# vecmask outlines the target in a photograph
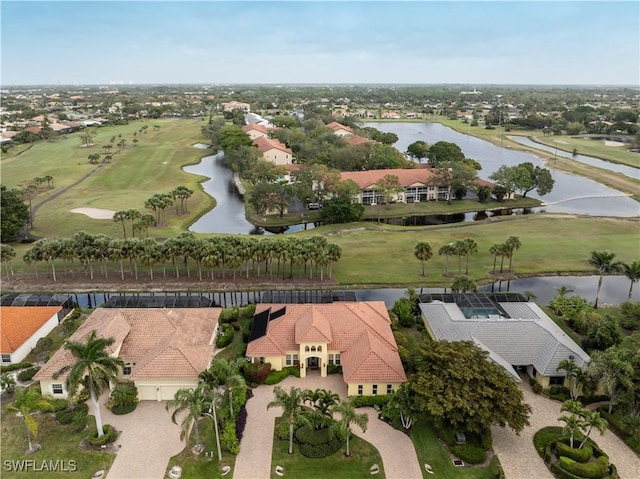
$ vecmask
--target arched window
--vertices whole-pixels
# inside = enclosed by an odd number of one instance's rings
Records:
[[[320,346],[322,345],[318,346],[318,352],[322,352],[322,346]]]
[[[316,351],[316,347],[315,346],[311,346],[311,351],[314,352]]]
[[[306,346],[305,348],[305,352],[309,352],[310,348],[309,350],[309,346]]]

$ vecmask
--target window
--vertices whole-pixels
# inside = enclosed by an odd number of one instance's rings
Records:
[[[391,384],[387,384],[387,394],[392,394],[393,392],[393,385]]]
[[[357,389],[357,393],[359,396],[363,395],[363,385],[358,385]]]
[[[265,362],[265,357],[259,357],[259,364],[264,364]]]
[[[328,363],[329,365],[333,365],[334,363],[334,356],[333,354],[329,354],[328,357]]]
[[[320,345],[317,350],[318,352],[322,352],[322,346]]]
[[[378,389],[378,385],[376,384],[375,383],[372,387],[372,395],[375,396],[377,395]]]
[[[63,394],[63,388],[62,384],[52,384],[52,390],[53,394]]]
[[[551,376],[549,380],[549,385],[552,386],[562,386],[564,385],[565,377],[563,376]]]
[[[310,349],[309,346],[305,346],[305,352],[309,352]]]
[[[130,375],[132,371],[132,368],[130,364],[126,364],[123,368],[123,375]]]
[[[9,354],[2,354],[1,357],[2,363],[11,363],[11,355]]]
[[[293,364],[295,365],[299,365],[299,355],[297,354],[293,354]]]
[[[341,364],[341,360],[340,355],[339,353],[335,355],[335,363],[336,365],[340,365]]]
[[[315,352],[316,351],[316,347],[315,346],[311,346],[311,352]]]

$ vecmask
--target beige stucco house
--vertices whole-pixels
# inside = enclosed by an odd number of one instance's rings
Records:
[[[247,112],[247,113],[250,112],[250,104],[242,102],[236,101],[232,101],[228,102],[222,103],[223,110],[226,112],[230,112],[237,109],[240,110]]]
[[[342,136],[348,136],[353,135],[353,132],[351,128],[334,121],[326,125],[325,126],[333,131],[335,135]]]
[[[48,335],[59,323],[63,315],[61,306],[5,306],[0,308],[0,342],[1,364],[5,365],[21,362],[37,344],[38,340]]]
[[[391,393],[407,380],[398,352],[397,347],[391,328],[391,323],[384,301],[365,302],[336,302],[329,304],[261,304],[257,306],[246,355],[255,363],[270,363],[273,370],[279,370],[287,366],[299,366],[301,377],[305,377],[309,371],[319,371],[321,377],[326,377],[328,365],[341,366],[344,380],[347,386],[348,395],[382,395]]]
[[[257,138],[262,137],[268,138],[268,129],[263,125],[256,123],[250,123],[252,124],[244,125],[242,128],[243,131],[248,134],[252,141]]]
[[[198,374],[209,367],[214,354],[216,332],[221,308],[178,308],[174,309],[146,308],[97,308],[69,339],[82,342],[94,329],[99,336],[116,340],[108,352],[122,359],[126,364],[119,375],[119,381],[131,381],[135,383],[140,400],[172,400],[178,389],[194,387],[198,384]],[[54,373],[64,366],[73,363],[73,357],[66,349],[60,348],[33,378],[40,381],[41,393],[63,398],[67,398],[66,377],[53,378]]]
[[[271,162],[277,165],[287,165],[292,163],[292,150],[276,139],[271,139],[263,136],[259,136],[253,139],[253,143],[263,155],[264,160]]]

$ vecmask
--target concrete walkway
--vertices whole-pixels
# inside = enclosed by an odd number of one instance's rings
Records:
[[[525,400],[533,409],[530,421],[531,425],[523,430],[518,437],[510,428],[493,427],[493,447],[500,460],[507,478],[517,479],[522,478],[553,479],[553,475],[549,471],[535,449],[533,442],[533,435],[540,429],[547,426],[562,426],[559,421],[561,404],[557,402],[534,393],[526,382],[521,385]],[[615,464],[621,479],[635,479],[640,477],[640,459],[614,434],[608,430],[601,437],[598,433],[592,434],[593,439],[609,457],[611,462]]]
[[[274,426],[274,419],[283,412],[278,408],[267,410],[267,404],[273,400],[273,386],[261,385],[253,391],[255,396],[247,402],[248,418],[239,453],[236,459],[233,479],[270,479]],[[370,418],[366,434],[355,426],[353,433],[367,441],[377,448],[382,458],[385,474],[388,479],[418,479],[422,478],[416,453],[410,438],[401,432],[395,430],[387,424],[378,419],[376,411],[372,408],[363,408]],[[347,388],[340,375],[330,375],[326,378],[322,378],[318,375],[311,375],[304,379],[289,377],[278,385],[287,391],[293,386],[304,389],[314,390],[318,388],[330,390],[345,398],[347,397]]]
[[[116,457],[107,475],[107,479],[159,479],[164,477],[170,458],[183,450],[185,446],[184,442],[180,440],[180,427],[171,422],[170,415],[165,409],[166,402],[146,401],[141,401],[134,412],[124,415],[114,415],[103,406],[108,397],[104,395],[100,401],[103,424],[111,424],[116,430],[121,431],[116,443],[119,447]],[[90,414],[93,414],[92,408],[90,405]]]

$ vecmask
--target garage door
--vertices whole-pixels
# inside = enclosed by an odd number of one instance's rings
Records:
[[[138,394],[139,399],[142,400],[165,401],[174,399],[176,392],[180,389],[194,387],[194,384],[170,385],[165,384],[149,385],[141,385],[137,384]]]
[[[138,396],[140,400],[157,400],[157,395],[156,386],[146,385],[143,386],[137,385],[138,392]]]

